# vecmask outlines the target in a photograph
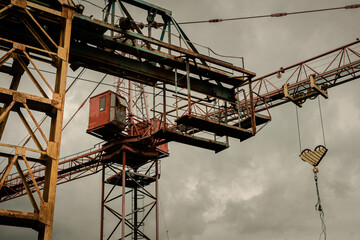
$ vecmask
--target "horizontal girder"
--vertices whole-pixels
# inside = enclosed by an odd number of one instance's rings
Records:
[[[76,13],[73,21],[72,34],[72,41],[70,49],[70,59],[69,63],[76,67],[87,67],[97,71],[107,73],[149,85],[154,85],[159,82],[175,85],[175,69],[179,70],[178,76],[179,82],[178,86],[185,88],[186,84],[181,80],[188,73],[191,77],[191,90],[228,101],[235,102],[235,96],[234,89],[239,86],[247,84],[256,74],[229,63],[186,49],[131,31],[126,31],[116,26]],[[37,46],[40,50],[41,45],[33,35],[24,27],[24,23],[29,25],[33,24],[25,13],[17,15],[18,19],[4,17],[0,19],[0,38],[7,39],[27,45]],[[61,14],[49,16],[45,11],[34,10],[38,16],[44,15],[41,24],[46,27],[48,35],[53,39],[60,39],[56,30],[60,27],[53,18],[62,18]],[[26,49],[30,54],[34,53],[40,60],[49,61],[49,54],[35,49]],[[0,41],[0,49],[8,49],[12,47],[11,42]],[[136,1],[131,4],[139,4],[144,10],[152,6],[142,1]],[[42,44],[48,46],[49,50],[53,52],[53,46],[47,40]],[[32,26],[37,35],[41,36],[45,33],[38,31],[37,26]],[[135,44],[136,40],[147,44],[143,46]],[[107,35],[108,31],[113,31],[114,37]],[[163,51],[157,50],[151,46],[167,50]],[[171,13],[163,10],[165,16]],[[133,63],[126,65],[126,61]],[[188,62],[190,69],[186,68]],[[108,64],[110,60],[112,64]]]
[[[124,57],[120,55],[117,55],[88,46],[79,44],[79,45],[72,45],[72,53],[70,57],[70,61],[76,67],[80,66],[106,73],[149,85],[155,85],[158,81],[173,85],[175,85],[175,74],[170,70],[160,68],[155,66],[150,63],[142,62]],[[222,87],[212,83],[208,83],[192,77],[191,80],[191,88],[196,91],[215,97],[234,102],[235,100],[234,90]],[[178,74],[178,86],[186,88],[186,77],[182,74]]]
[[[325,90],[360,78],[360,53],[354,50],[359,49],[360,40],[356,41],[328,52],[279,70],[253,80],[254,90],[256,94],[254,98],[254,102],[257,112],[265,111],[267,109],[281,105],[290,101],[290,99],[285,96],[283,84],[287,84],[287,89],[289,94],[294,97],[305,97],[303,101],[307,100],[306,96],[311,99],[320,94],[310,94],[314,90],[311,86],[310,76],[314,76],[314,82],[318,88]],[[317,64],[326,60],[327,64],[322,64],[322,68],[318,67]],[[247,103],[245,101],[241,102],[241,107],[246,107]],[[270,79],[277,79],[276,84]],[[279,81],[278,78],[283,79],[283,81]]]

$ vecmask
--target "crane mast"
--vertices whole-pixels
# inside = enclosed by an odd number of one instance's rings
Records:
[[[10,159],[1,171],[0,192],[0,203],[28,194],[35,213],[0,209],[0,224],[32,228],[39,232],[39,239],[50,239],[55,199],[56,185],[65,183],[102,172],[101,239],[105,236],[104,215],[107,210],[118,220],[118,225],[107,236],[111,238],[117,228],[121,229],[121,238],[150,239],[141,227],[150,213],[154,209],[156,232],[154,239],[158,239],[158,182],[160,175],[160,159],[169,156],[167,143],[175,142],[219,152],[229,148],[229,138],[244,141],[256,135],[271,119],[270,109],[291,102],[300,107],[307,100],[320,96],[328,98],[328,89],[359,79],[360,63],[359,40],[291,66],[282,68],[257,79],[255,73],[244,68],[200,53],[173,17],[172,12],[141,0],[107,0],[102,21],[83,14],[84,6],[74,5],[72,1],[39,1],[14,0],[0,2],[0,71],[12,78],[9,88],[0,88],[0,101],[3,105],[0,110],[0,136],[4,135],[0,147],[9,149],[0,152],[0,156]],[[89,103],[99,104],[90,111],[89,133],[103,140],[93,148],[59,160],[67,68],[68,64],[72,70],[84,68],[115,76],[116,93],[109,91],[93,97]],[[9,114],[17,114],[30,135],[30,146],[8,143],[4,134]],[[97,111],[101,114],[126,114],[120,125],[113,122],[99,123],[90,126],[92,115]],[[37,96],[18,87],[23,81],[26,72],[37,90]],[[147,23],[138,22],[128,11],[128,6],[136,7],[145,12]],[[41,69],[45,64],[55,67],[57,71],[55,80],[48,81]],[[37,119],[48,115],[50,128],[46,130]],[[121,199],[121,209],[117,210],[109,204],[114,199]],[[120,187],[120,194],[112,196],[113,189]],[[149,197],[140,207],[139,198]],[[109,99],[102,109],[101,99]],[[35,130],[28,124],[29,120],[34,122]],[[130,211],[124,202],[132,203]],[[154,182],[156,187],[149,190]],[[27,170],[21,169],[24,163]],[[14,164],[17,171],[11,170]]]

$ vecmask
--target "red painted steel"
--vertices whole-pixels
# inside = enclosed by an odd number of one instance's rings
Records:
[[[115,132],[121,133],[125,129],[126,121],[126,110],[125,99],[119,96],[115,93],[109,90],[93,97],[90,100],[89,121],[87,133],[94,135],[102,139],[112,139]]]
[[[110,95],[111,91],[107,91],[107,92],[102,93],[91,98],[90,101],[89,119],[88,130],[89,131],[98,127],[106,124],[110,122],[110,104],[107,105],[104,109],[100,110],[100,99],[105,99],[105,105],[107,103],[106,102],[110,102]]]

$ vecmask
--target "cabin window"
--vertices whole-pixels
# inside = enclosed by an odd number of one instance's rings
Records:
[[[105,108],[106,100],[105,102],[106,98],[105,96],[103,97],[101,97],[100,100],[99,110],[100,112],[105,110]]]

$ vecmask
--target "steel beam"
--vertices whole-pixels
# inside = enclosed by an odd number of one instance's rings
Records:
[[[174,72],[168,70],[174,68],[185,71],[187,66],[184,57],[192,58],[194,63],[190,62],[190,71],[193,76],[192,90],[200,92],[210,96],[221,98],[228,101],[234,101],[234,94],[232,89],[222,86],[221,83],[228,84],[233,87],[246,84],[249,79],[255,76],[255,73],[246,70],[223,61],[200,54],[192,50],[189,50],[145,36],[141,34],[130,31],[124,31],[118,27],[112,25],[80,14],[76,14],[74,21],[72,42],[70,52],[70,63],[75,65],[84,60],[89,61],[83,66],[91,66],[95,71],[112,72],[114,70],[112,65],[103,65],[97,69],[98,62],[95,60],[100,54],[109,58],[114,59],[119,58],[118,63],[124,60],[131,61],[129,58],[122,58],[115,50],[131,54],[140,59],[136,66],[150,68],[153,61],[165,67],[156,67],[156,70],[166,72],[174,76]],[[33,25],[29,33],[23,25],[8,21],[0,25],[0,37],[4,38],[11,37],[12,41],[19,41],[25,44],[34,45],[34,48],[27,49],[30,56],[35,54],[41,61],[49,61],[49,53],[45,51],[40,51],[41,46],[50,46],[52,42],[47,39],[39,43],[31,34],[36,34],[37,38],[43,38],[47,35]],[[174,54],[167,53],[152,49],[148,47],[134,46],[117,38],[104,35],[107,30],[123,35],[125,39],[132,39],[137,40],[166,49]],[[118,74],[122,70],[127,71],[131,70],[133,75],[137,75],[138,68],[131,68],[131,65],[125,65],[126,69],[122,69],[122,65],[118,64],[115,76],[129,77],[129,80],[139,81],[145,84],[154,84],[153,82],[132,76],[122,75]],[[11,48],[11,42],[7,42],[0,39],[1,45],[6,48]],[[162,80],[163,76],[160,74],[152,72],[152,77]],[[58,28],[57,24],[49,23],[50,29]],[[164,82],[174,85],[174,78],[170,81],[165,79]],[[222,68],[222,70],[207,66],[210,63],[215,66]],[[246,74],[244,78],[230,73],[233,71],[240,75]],[[87,51],[95,46],[97,51]],[[215,80],[217,84],[208,82],[208,80]],[[195,63],[195,61],[205,62],[206,64]],[[31,19],[27,19],[27,23],[31,23]],[[47,9],[45,6],[41,9]],[[84,53],[84,59],[81,58]],[[199,78],[195,77],[199,74]]]
[[[18,61],[14,61],[12,65],[11,70],[12,71],[8,72],[4,71],[9,74],[13,75],[13,77],[9,87],[9,89],[13,90],[17,90],[20,82],[21,76],[23,75],[24,71],[24,70],[20,65]],[[7,121],[9,114],[5,117],[5,118],[0,124],[0,141],[1,139],[3,134]],[[0,107],[0,113],[2,113],[2,110],[7,108],[7,106],[5,103],[4,105],[1,109]],[[0,72],[2,72],[2,69],[0,69]]]
[[[97,34],[101,34],[101,36],[108,30],[114,31],[120,34],[129,39],[135,39],[139,40],[162,47],[187,56],[187,57],[199,59],[200,61],[204,61],[238,72],[243,73],[250,76],[251,78],[255,77],[255,73],[227,62],[198,53],[192,50],[185,49],[174,45],[163,42],[154,38],[148,37],[144,35],[136,33],[132,31],[126,31],[116,26],[112,26],[111,24],[104,22],[79,14],[75,14],[74,25],[74,30],[76,29],[80,30],[85,26],[93,30]]]
[[[100,239],[109,239],[116,238],[124,240],[130,237],[134,239],[146,239],[150,240],[150,237],[145,234],[141,226],[145,225],[145,220],[149,217],[151,212],[155,212],[156,231],[154,239],[159,239],[159,232],[158,180],[160,175],[159,170],[159,157],[152,156],[155,148],[150,149],[146,146],[141,144],[136,146],[130,146],[133,144],[121,144],[117,146],[122,151],[112,150],[116,155],[116,160],[108,165],[111,173],[111,177],[105,178],[105,171],[103,171],[102,180],[101,225],[101,234]],[[105,233],[104,224],[104,212],[111,214],[118,219],[118,223],[110,233]],[[125,201],[130,202],[128,196],[133,193],[132,198],[133,204],[130,210],[126,206]],[[146,201],[142,204],[138,201],[146,197]],[[149,187],[155,182],[154,191]],[[115,236],[116,230],[120,230],[119,236]],[[142,217],[140,212],[145,212]],[[110,186],[108,191],[106,186]],[[119,187],[117,192],[115,187]]]
[[[58,106],[55,116],[51,120],[51,126],[48,146],[47,147],[48,153],[49,151],[45,175],[45,181],[43,193],[44,202],[41,206],[41,210],[43,210],[47,223],[44,228],[39,231],[39,239],[51,239],[52,233],[52,226],[54,214],[58,167],[60,153],[60,149],[62,130],[65,97],[67,73],[71,36],[72,19],[75,11],[65,5],[63,7],[63,12],[65,12],[65,18],[61,22],[61,28],[59,44],[59,49],[65,49],[65,56],[58,56],[56,79],[54,90],[55,91],[54,96],[57,96]]]
[[[40,226],[39,221],[39,214],[35,213],[29,213],[20,211],[10,210],[0,209],[0,224],[3,225],[13,226],[22,227],[32,228],[36,230],[38,230]]]
[[[157,14],[159,14],[163,16],[170,16],[172,15],[172,11],[165,9],[150,3],[142,0],[121,0],[121,2],[124,2],[129,4],[143,9],[148,11],[151,10],[156,10],[157,12]]]
[[[141,62],[95,48],[89,46],[78,44],[80,45],[73,44],[72,46],[70,60],[74,67],[84,67],[113,75],[149,85],[155,85],[158,81],[173,85],[175,85],[175,75],[173,71],[164,69],[145,62]],[[191,78],[191,86],[192,90],[232,102],[235,102],[235,90],[226,88],[204,81],[195,78]],[[178,82],[177,80],[178,87],[186,88],[186,75],[178,74]]]
[[[74,12],[71,1],[43,1],[30,2],[23,0],[17,1],[10,1],[13,5],[7,15],[1,19],[1,25],[4,29],[1,33],[2,50],[8,51],[2,59],[13,58],[14,64],[10,71],[5,67],[0,68],[14,77],[9,88],[0,88],[0,102],[4,104],[6,108],[0,118],[0,122],[5,123],[9,110],[17,112],[21,120],[31,135],[37,149],[31,149],[21,146],[17,146],[1,142],[2,147],[14,148],[15,153],[1,178],[0,189],[3,185],[3,181],[7,176],[12,167],[16,166],[34,209],[35,213],[10,210],[0,210],[0,224],[22,227],[32,228],[38,231],[38,240],[50,240],[52,235],[58,168],[64,107],[66,82],[71,38],[71,29]],[[56,68],[56,77],[54,87],[50,86],[48,82],[40,72],[40,78],[49,88],[51,95],[47,97],[39,82],[31,73],[27,67],[28,60],[35,66],[30,52],[36,52],[44,55],[49,60],[45,61]],[[29,151],[40,154],[39,161],[45,164],[45,175],[42,195],[36,183],[36,179],[32,172],[27,173],[19,166],[19,161],[24,161],[27,165],[27,171],[31,171],[26,159],[33,160],[27,155]],[[24,70],[28,73],[34,85],[39,90],[40,96],[17,91],[18,86],[21,82],[21,77]],[[51,124],[45,136],[44,132],[37,123],[32,111],[42,112],[50,116]],[[21,112],[19,108],[25,108],[37,127],[43,138],[45,143],[41,144],[37,139],[26,118]],[[9,19],[18,19],[22,30],[17,29],[18,34],[27,34],[27,38],[22,38],[12,32],[11,25],[6,24]],[[30,174],[31,180],[37,191],[41,206],[38,206],[31,192],[30,182],[26,178],[26,174]],[[44,28],[44,22],[50,26],[58,26],[48,32]],[[2,194],[8,190],[1,189]]]

